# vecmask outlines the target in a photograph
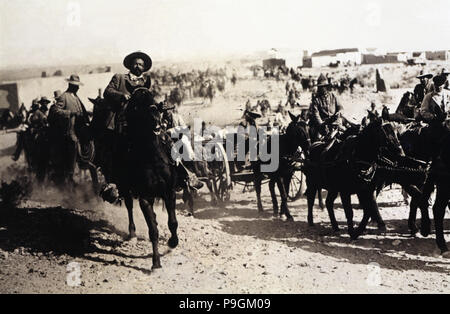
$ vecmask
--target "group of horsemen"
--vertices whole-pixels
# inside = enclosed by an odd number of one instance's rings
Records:
[[[65,185],[74,183],[74,173],[81,143],[90,140],[89,129],[91,121],[90,116],[77,94],[82,83],[77,75],[72,75],[67,79],[68,87],[64,93],[55,93],[55,100],[51,108],[46,107],[52,102],[44,97],[40,101],[35,100],[29,113],[24,122],[28,127],[27,133],[38,134],[45,129],[49,139],[48,154],[55,176],[55,183]],[[130,71],[126,74],[115,74],[106,88],[103,95],[105,101],[110,109],[104,125],[105,131],[110,133],[114,139],[111,144],[112,169],[121,169],[126,161],[127,145],[127,122],[125,114],[125,109],[134,91],[138,88],[151,88],[151,79],[148,73],[152,66],[152,61],[149,55],[142,52],[135,52],[125,57],[123,64]],[[437,119],[444,122],[450,115],[450,99],[448,91],[448,72],[444,71],[434,76],[430,74],[422,74],[417,77],[421,81],[414,89],[412,102],[402,103],[396,113],[420,121],[428,122]],[[331,137],[340,129],[344,129],[352,125],[342,114],[343,108],[335,94],[331,91],[330,80],[321,74],[317,80],[308,113],[308,121],[312,141]],[[185,123],[177,112],[176,107],[164,102],[160,108],[163,119],[163,124],[168,132],[178,127],[184,127]],[[203,185],[181,164],[180,170],[186,179],[187,184],[195,188],[199,188]],[[256,125],[255,120],[261,116],[249,110],[245,110],[241,126]],[[18,159],[23,146],[24,131],[18,134],[17,149],[13,157],[14,161]],[[188,142],[183,146],[193,155],[192,149]],[[107,178],[108,183],[115,183],[114,174]],[[372,107],[372,114],[376,114],[376,110]]]

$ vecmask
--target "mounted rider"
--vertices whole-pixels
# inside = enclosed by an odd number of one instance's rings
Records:
[[[129,71],[127,74],[115,74],[104,92],[105,103],[110,107],[110,113],[106,122],[106,128],[114,132],[114,137],[112,151],[113,151],[112,174],[112,181],[117,184],[121,177],[127,177],[128,171],[125,166],[128,162],[128,149],[129,143],[126,118],[125,114],[127,105],[134,91],[139,88],[143,88],[150,89],[151,85],[151,80],[150,76],[147,72],[152,68],[152,60],[149,55],[139,51],[132,53],[125,57],[123,64]],[[196,182],[193,187],[202,187]]]
[[[425,122],[429,123],[433,121],[442,122],[450,118],[450,96],[447,90],[444,89],[447,80],[447,76],[440,74],[433,78],[434,87],[434,91],[429,93],[425,96],[421,106],[420,112],[422,117]]]
[[[89,118],[88,114],[83,104],[77,94],[79,87],[84,85],[80,80],[78,75],[73,74],[66,80],[68,83],[68,88],[57,100],[56,104],[51,107],[48,118],[51,130],[52,138],[52,160],[55,166],[55,178],[58,184],[68,183],[73,185],[73,178],[78,152],[78,145],[80,145],[80,141],[84,141],[88,139]]]
[[[310,124],[312,135],[313,141],[317,140],[321,135],[325,135],[327,133],[326,126],[326,120],[334,116],[338,116],[337,124],[342,128],[342,119],[340,116],[343,110],[343,108],[334,93],[330,92],[329,89],[330,84],[323,74],[320,75],[317,81],[317,92],[312,95],[312,99],[310,107]]]
[[[433,76],[432,74],[423,74],[423,71],[421,71],[420,75],[415,78],[420,79],[420,83],[416,85],[413,92],[415,101],[418,106],[420,106],[421,105],[426,94],[427,94],[434,91],[433,85],[431,81],[429,80],[434,77]]]

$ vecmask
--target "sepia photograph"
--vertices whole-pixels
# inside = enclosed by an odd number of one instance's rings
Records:
[[[450,285],[450,49],[450,1],[434,0],[430,3],[416,0],[127,0],[0,0],[0,259],[0,294],[127,294],[172,295],[171,308],[183,311],[275,310],[283,297],[301,294],[450,294]]]

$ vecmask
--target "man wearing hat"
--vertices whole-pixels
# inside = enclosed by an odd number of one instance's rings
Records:
[[[77,93],[82,84],[78,75],[71,75],[69,79],[65,79],[68,83],[68,88],[60,97],[56,99],[56,104],[52,106],[49,115],[49,119],[54,137],[52,150],[59,152],[52,157],[57,157],[57,160],[54,160],[56,167],[55,171],[57,180],[60,184],[64,182],[73,183],[73,177],[77,155],[77,147],[81,133],[84,131],[89,124],[89,120],[87,112]]]
[[[312,133],[312,139],[317,141],[321,127],[326,119],[330,118],[334,115],[342,112],[343,108],[338,101],[336,96],[328,89],[329,85],[328,80],[321,73],[317,81],[317,92],[312,95],[312,99],[310,107],[311,118],[310,119],[310,125]]]
[[[151,57],[142,52],[134,52],[124,58],[123,65],[130,71],[126,74],[115,74],[105,90],[104,95],[105,101],[111,106],[112,110],[111,114],[107,122],[107,128],[122,133],[124,132],[123,128],[126,127],[126,124],[123,113],[127,102],[130,98],[135,89],[140,87],[151,88],[151,79],[149,75],[145,73],[151,69],[152,63]]]
[[[142,87],[151,88],[151,80],[149,75],[145,73],[151,69],[152,63],[151,57],[142,52],[134,52],[125,57],[122,64],[130,71],[126,74],[115,74],[103,92],[104,98],[105,111],[107,115],[104,127],[112,133],[112,147],[110,147],[112,154],[112,169],[111,180],[116,184],[117,178],[122,177],[128,172],[124,167],[127,161],[128,141],[126,130],[127,126],[125,114],[125,110],[129,100],[135,89]]]
[[[46,116],[48,115],[49,107],[48,109],[48,104],[52,102],[45,96],[42,96],[39,102],[40,106],[39,110]]]
[[[423,74],[423,71],[421,71],[421,74],[417,77],[420,81],[420,83],[415,86],[413,93],[417,104],[419,105],[421,104],[423,100],[425,95],[433,91],[433,86],[430,80],[433,76],[432,74]]]
[[[426,94],[422,103],[420,111],[421,115],[425,122],[437,121],[441,122],[445,120],[449,117],[450,111],[450,97],[448,93],[444,90],[444,86],[447,80],[445,75],[440,74],[433,78],[434,88],[435,89],[433,92]]]

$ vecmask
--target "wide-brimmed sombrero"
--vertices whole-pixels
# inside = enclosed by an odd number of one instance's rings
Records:
[[[130,69],[133,61],[138,58],[143,60],[144,62],[144,72],[146,72],[150,70],[152,66],[152,60],[149,55],[139,51],[135,52],[134,52],[125,57],[123,64],[127,69]]]
[[[39,100],[39,104],[48,104],[52,102],[45,96],[44,96]]]
[[[81,86],[85,84],[81,83],[80,79],[78,75],[73,74],[69,77],[70,78],[65,80],[69,83],[69,84]]]
[[[420,75],[416,77],[416,78],[420,79],[425,78],[431,79],[433,76],[433,74],[428,74],[430,73],[425,74],[421,73]]]
[[[245,110],[244,112],[244,116],[247,116],[253,119],[257,119],[262,117],[262,115],[258,113],[253,111]]]
[[[175,109],[175,105],[172,104],[167,102],[159,102],[157,105],[157,107],[160,112],[167,111]]]

